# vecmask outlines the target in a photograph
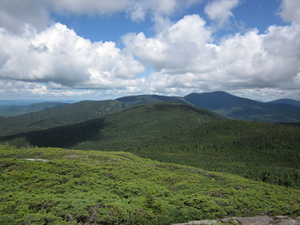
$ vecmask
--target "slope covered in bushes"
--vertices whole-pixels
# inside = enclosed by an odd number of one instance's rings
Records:
[[[262,213],[270,215],[296,215],[300,213],[300,191],[293,189],[249,180],[233,175],[205,171],[198,168],[160,162],[140,158],[130,153],[119,152],[86,151],[49,148],[16,149],[8,146],[0,146],[0,214],[0,224],[144,224],[169,224],[204,219],[222,218],[228,216],[244,216],[257,215]]]

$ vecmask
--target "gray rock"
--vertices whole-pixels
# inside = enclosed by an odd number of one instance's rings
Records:
[[[238,221],[235,220],[235,217],[231,217],[229,218],[224,218],[219,221],[223,223],[240,224],[238,222]]]
[[[186,223],[174,224],[175,225],[199,225],[218,224],[227,223],[227,224],[248,225],[300,225],[300,217],[294,219],[290,218],[287,216],[276,216],[272,218],[268,216],[258,216],[254,217],[236,217],[238,218],[232,217],[215,220],[209,220],[191,221]]]
[[[274,224],[278,225],[300,225],[300,222],[298,222],[295,220],[293,220],[289,218],[290,219],[284,219],[282,220],[277,223]]]
[[[288,219],[288,216],[276,216],[272,218],[275,220],[281,220]]]
[[[273,221],[273,219],[267,216],[259,216],[255,217],[237,217],[236,220],[240,223],[238,224],[245,225],[263,225],[270,224],[271,221]]]

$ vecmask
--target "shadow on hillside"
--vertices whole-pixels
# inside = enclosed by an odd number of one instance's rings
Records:
[[[81,142],[87,141],[92,139],[98,135],[100,131],[104,126],[104,119],[96,119],[82,123],[43,130],[17,134],[4,137],[0,137],[0,141],[5,143],[5,142],[18,147],[25,147],[21,145],[27,144],[31,146],[44,147],[51,147],[70,148]],[[19,141],[22,139],[24,141]]]

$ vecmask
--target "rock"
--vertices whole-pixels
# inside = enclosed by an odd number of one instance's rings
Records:
[[[272,218],[275,220],[281,220],[288,219],[288,216],[276,216]]]
[[[220,220],[222,223],[238,224],[239,224],[235,219],[235,217],[231,217],[229,218],[224,218]]]
[[[295,220],[293,220],[289,218],[287,219],[280,220],[278,223],[274,223],[277,225],[300,225],[300,223]]]
[[[174,224],[175,225],[206,225],[213,224],[217,224],[221,221],[219,220],[202,220],[198,221],[191,221],[186,223]]]
[[[245,225],[263,225],[270,224],[271,221],[273,221],[273,219],[267,216],[259,216],[255,217],[239,217],[235,219],[240,223],[238,224]]]
[[[209,220],[191,221],[186,223],[174,224],[172,225],[202,225],[215,224],[219,224],[221,225],[222,223],[227,224],[248,225],[300,225],[300,217],[293,219],[292,219],[287,216],[276,216],[272,218],[268,216],[258,216],[254,217],[236,217],[238,218],[232,217],[215,220]]]
[[[25,159],[23,160],[32,161],[36,161],[45,162],[49,162],[49,160],[47,159]]]

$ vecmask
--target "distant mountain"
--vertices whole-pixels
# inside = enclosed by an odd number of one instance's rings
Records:
[[[69,104],[74,103],[77,101],[67,100],[61,100],[57,101],[47,100],[29,100],[22,99],[18,100],[0,100],[0,106],[24,106],[39,103],[50,102],[54,102],[67,103]]]
[[[7,108],[11,116],[14,109],[17,109],[18,113],[22,112],[24,113],[33,110],[44,110],[36,112],[28,113],[24,115],[6,117],[0,116],[0,136],[13,134],[37,130],[41,130],[78,123],[107,116],[133,107],[155,103],[165,103],[170,102],[174,103],[189,104],[209,110],[229,118],[240,120],[248,120],[278,123],[300,123],[300,108],[286,104],[263,103],[244,98],[242,98],[223,92],[213,92],[211,93],[193,93],[184,97],[173,97],[154,95],[150,95],[128,96],[114,100],[96,101],[84,101],[47,109],[50,103],[41,103],[28,106],[23,106],[20,108]],[[54,102],[52,106],[57,105]]]
[[[123,102],[131,106],[146,104],[158,102],[173,102],[182,103],[186,103],[184,99],[180,97],[172,97],[156,95],[139,95],[135,96],[130,96],[122,97],[115,100]]]
[[[258,104],[255,101],[245,98],[238,97],[225,92],[219,91],[218,92],[200,93],[192,93],[184,97],[185,100],[195,105],[212,110],[218,110],[224,108],[230,108],[234,107],[238,105],[243,105],[252,106]]]
[[[113,113],[119,112],[128,107],[126,104],[119,101],[113,100],[107,100],[103,101],[84,101],[76,103],[53,108],[37,112],[29,113],[24,115],[11,117],[0,117],[0,136],[25,132],[37,130],[42,130],[60,126],[69,125],[82,122],[93,119],[100,118]]]
[[[193,93],[184,97],[173,97],[153,95],[128,96],[114,100],[96,101],[84,101],[47,109],[49,103],[41,103],[32,105],[32,108],[24,106],[23,111],[43,108],[44,110],[19,116],[0,117],[0,136],[13,134],[37,130],[41,130],[78,123],[107,116],[136,106],[140,106],[155,103],[165,103],[170,102],[175,103],[188,104],[207,109],[229,118],[240,120],[248,120],[278,123],[299,123],[300,119],[300,108],[286,104],[263,103],[244,98],[242,98],[223,92],[214,92],[210,93]]]
[[[225,92],[213,92],[209,93],[193,93],[188,95],[183,98],[191,104],[211,110],[224,116],[232,119],[257,121],[277,123],[280,122],[300,122],[300,109],[294,106],[285,104],[272,104],[259,102],[245,98],[238,97]]]
[[[268,102],[268,103],[277,104],[287,104],[292,105],[298,107],[300,107],[300,101],[298,101],[290,99],[280,99],[276,100]]]
[[[17,116],[29,113],[34,112],[45,110],[51,108],[67,105],[67,103],[57,102],[42,102],[40,103],[36,103],[28,105],[16,105],[4,106],[0,106],[0,116]]]

